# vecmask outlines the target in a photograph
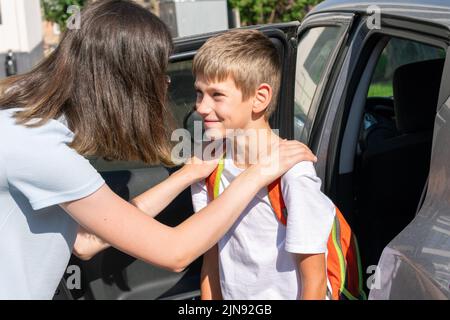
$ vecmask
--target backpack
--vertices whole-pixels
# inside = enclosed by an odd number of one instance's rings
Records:
[[[327,257],[327,274],[332,288],[331,297],[334,300],[366,300],[367,298],[363,289],[362,270],[360,256],[356,237],[350,227],[337,207],[335,207],[335,217],[331,232],[328,241],[327,248],[328,252]],[[278,220],[284,225],[286,225],[288,216],[281,190],[281,177],[268,185],[268,196],[273,210]],[[209,201],[211,201],[219,196],[219,191],[220,181],[224,165],[222,160],[214,171],[205,181]]]

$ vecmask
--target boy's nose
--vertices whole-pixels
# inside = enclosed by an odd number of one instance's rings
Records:
[[[208,103],[207,103],[204,98],[201,102],[197,103],[196,104],[196,111],[203,117],[207,116],[211,111],[212,109]]]

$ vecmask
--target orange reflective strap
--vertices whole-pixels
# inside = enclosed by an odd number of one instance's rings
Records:
[[[208,176],[205,182],[207,190],[208,196],[208,201],[212,201],[219,196],[220,181],[223,169],[224,169],[224,164],[223,157],[219,162],[218,166],[214,169],[210,176]]]
[[[268,194],[269,200],[277,218],[283,225],[287,225],[287,212],[286,208],[282,194],[281,185],[281,178],[279,178],[274,181],[268,185]]]
[[[216,167],[209,177],[207,177],[205,182],[207,190],[208,197],[208,201],[211,202],[213,199],[214,201],[214,184],[217,174],[218,168]]]

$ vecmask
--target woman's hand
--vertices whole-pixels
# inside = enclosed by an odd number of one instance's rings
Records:
[[[95,235],[86,231],[83,227],[79,226],[76,238],[73,249],[73,254],[80,259],[85,261],[90,259],[99,252],[111,246]]]
[[[214,170],[219,164],[219,159],[209,160],[201,160],[195,156],[190,159],[190,161],[185,164],[181,170],[186,174],[192,179],[192,183],[200,181],[207,178]]]
[[[294,140],[289,141],[280,139],[272,144],[268,154],[260,159],[259,163],[249,168],[257,171],[255,172],[263,186],[267,185],[282,175],[290,169],[296,164],[302,161],[308,161],[317,162],[317,158],[306,145]]]
[[[202,154],[205,156],[203,160],[195,155],[189,159],[182,169],[183,173],[190,177],[192,179],[192,183],[200,181],[206,179],[214,170],[218,166],[219,162],[223,155],[223,151],[217,151],[219,150],[223,150],[222,142],[216,142],[218,143],[211,142],[213,143],[203,145]],[[209,148],[215,151],[213,152],[206,152],[204,148]],[[216,149],[212,149],[215,145]]]

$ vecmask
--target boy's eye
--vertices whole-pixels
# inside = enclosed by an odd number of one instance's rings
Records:
[[[219,92],[216,92],[212,95],[215,97],[220,97],[225,95]]]

